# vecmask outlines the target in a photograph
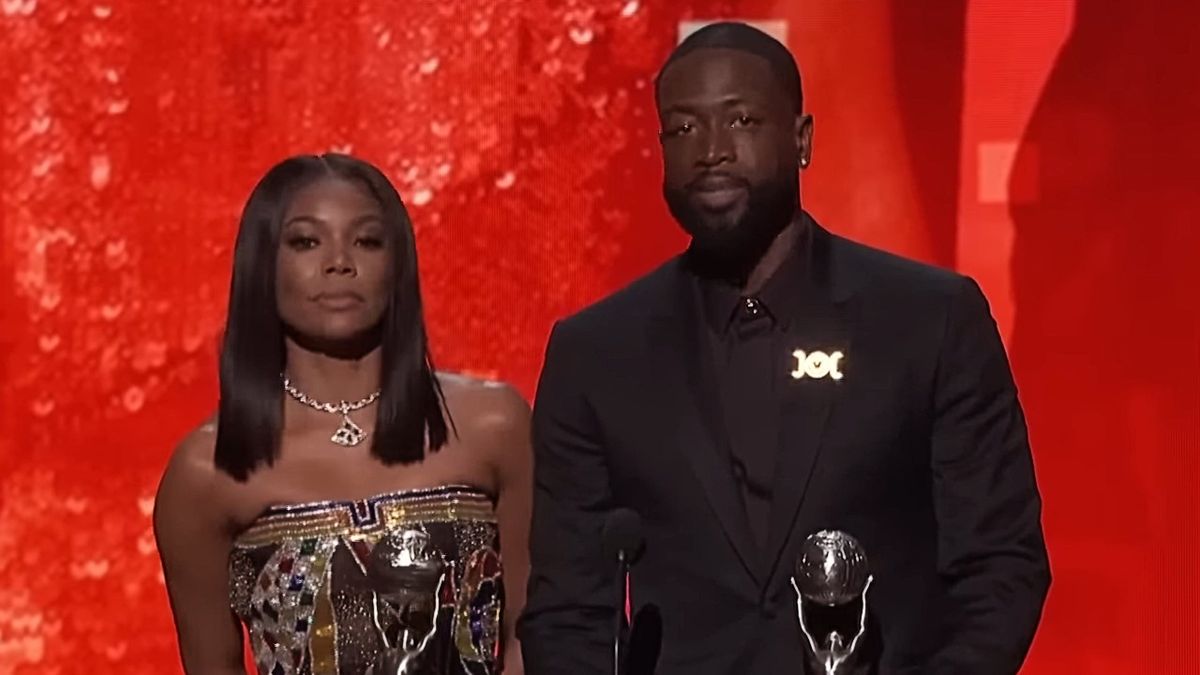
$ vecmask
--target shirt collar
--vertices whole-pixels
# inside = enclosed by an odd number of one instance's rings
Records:
[[[754,295],[767,315],[775,325],[781,325],[786,329],[796,317],[797,300],[803,291],[808,232],[798,238],[796,244],[758,293]],[[744,303],[742,291],[734,284],[721,279],[698,275],[693,273],[699,289],[701,305],[706,322],[715,333],[722,334],[730,329]]]

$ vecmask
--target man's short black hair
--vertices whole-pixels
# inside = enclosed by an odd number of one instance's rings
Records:
[[[705,26],[691,34],[676,47],[660,70],[656,79],[656,94],[663,74],[674,62],[695,51],[702,49],[729,49],[756,55],[766,60],[787,96],[793,101],[797,113],[801,113],[803,100],[800,74],[795,59],[786,46],[768,34],[747,24],[738,22],[719,22]]]

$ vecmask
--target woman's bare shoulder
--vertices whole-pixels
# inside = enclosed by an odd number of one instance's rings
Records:
[[[190,477],[199,478],[203,476],[212,477],[217,471],[215,460],[215,451],[217,431],[215,416],[204,421],[185,436],[175,447],[168,464],[167,473],[182,473]]]
[[[458,441],[472,456],[486,458],[501,486],[517,482],[514,476],[523,476],[528,473],[531,460],[530,438],[531,414],[530,406],[515,387],[505,382],[454,375],[442,377],[447,406],[450,412]]]
[[[217,467],[214,455],[217,431],[215,417],[204,421],[184,437],[174,449],[168,462],[160,483],[155,505],[173,510],[193,506],[216,507],[215,498],[234,480]]]
[[[493,433],[514,427],[523,428],[529,424],[530,407],[526,400],[514,386],[500,380],[486,379],[460,374],[439,372],[438,377],[446,400],[446,404],[456,427]]]

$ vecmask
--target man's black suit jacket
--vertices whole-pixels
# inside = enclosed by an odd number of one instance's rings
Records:
[[[681,256],[615,294],[557,324],[551,334],[534,410],[535,486],[528,599],[518,630],[528,675],[590,675],[611,672],[613,566],[602,554],[601,533],[607,512],[620,506],[635,509],[644,521],[646,548],[630,577],[632,608],[655,605],[662,617],[663,642],[658,672],[664,675],[776,675],[806,672],[790,576],[799,543],[820,529],[843,529],[864,544],[875,579],[868,597],[870,632],[866,656],[878,673],[1015,673],[1021,665],[1039,620],[1050,580],[1030,448],[1008,361],[984,296],[971,279],[862,246],[833,235],[806,218],[812,231],[803,295],[793,299],[801,311],[797,350],[842,351],[841,378],[791,379],[785,396],[768,546],[764,550],[752,536],[717,426],[719,403],[690,275]]]

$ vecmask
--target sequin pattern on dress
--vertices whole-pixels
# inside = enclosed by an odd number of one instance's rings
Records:
[[[247,627],[258,675],[362,675],[385,650],[399,628],[393,619],[378,612],[381,605],[368,572],[371,553],[383,537],[416,530],[424,534],[446,568],[441,594],[444,611],[437,612],[438,631],[426,652],[436,675],[493,675],[498,661],[503,598],[498,529],[491,497],[474,488],[443,487],[427,490],[395,492],[359,501],[325,502],[271,507],[237,538],[230,560],[230,605]]]

